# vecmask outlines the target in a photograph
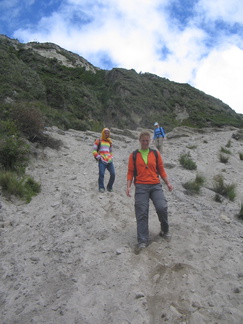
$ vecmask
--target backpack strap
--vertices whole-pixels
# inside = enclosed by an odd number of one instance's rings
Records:
[[[156,158],[156,166],[157,174],[159,174],[158,169],[158,151],[155,149],[150,149],[151,152],[152,150]]]
[[[136,157],[138,152],[138,148],[137,150],[133,151],[133,155],[134,169],[134,183],[137,175],[136,161]]]
[[[164,127],[160,127],[160,131],[164,139],[165,135],[165,132],[163,128]]]
[[[101,143],[101,139],[99,137],[98,142],[99,140],[97,147],[97,152],[99,152],[100,147]]]

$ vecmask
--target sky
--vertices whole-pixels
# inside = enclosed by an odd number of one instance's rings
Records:
[[[243,114],[243,8],[243,0],[47,0],[0,0],[0,33],[12,38],[18,39],[21,43],[32,42],[52,42],[71,52],[78,54],[97,67],[107,70],[117,67],[134,70],[139,73],[152,73],[178,83],[187,83],[196,88],[223,101],[238,113]]]

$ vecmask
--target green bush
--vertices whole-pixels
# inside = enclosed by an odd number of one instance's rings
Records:
[[[205,182],[205,178],[204,177],[197,174],[195,180],[191,181],[189,181],[183,184],[183,186],[187,191],[187,193],[192,195],[195,194],[199,194],[200,192],[201,187],[204,183]]]
[[[40,192],[40,184],[34,181],[34,179],[30,177],[25,176],[21,176],[16,173],[11,171],[6,171],[8,172],[0,172],[0,185],[2,189],[4,194],[9,197],[9,196],[14,195],[24,200],[28,203],[30,202],[32,197],[36,195]]]
[[[0,134],[2,134],[6,136],[19,136],[19,132],[17,126],[13,120],[8,119],[6,120],[2,120],[0,123]]]
[[[182,154],[179,159],[180,164],[186,169],[191,170],[195,170],[197,169],[197,165],[196,164],[191,158],[190,152],[184,154]]]
[[[26,168],[28,159],[29,147],[24,141],[14,136],[10,137],[4,137],[0,138],[0,168],[7,170],[12,170],[22,172],[24,172],[25,168]]]
[[[236,184],[231,184],[225,185],[224,180],[222,175],[219,175],[214,178],[214,182],[213,189],[215,192],[215,193],[220,195],[224,197],[230,199],[228,200],[234,201],[234,200],[236,196],[235,187],[236,189]]]

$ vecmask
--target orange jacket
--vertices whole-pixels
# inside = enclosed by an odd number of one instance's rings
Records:
[[[155,155],[153,151],[150,151],[148,155],[148,164],[146,165],[144,161],[140,152],[137,152],[136,161],[137,176],[136,177],[136,183],[145,184],[156,184],[160,182],[159,176],[158,175],[157,170],[158,168],[159,175],[163,178],[167,177],[166,171],[165,171],[162,158],[160,153],[158,151],[158,165],[156,169],[156,159]],[[129,157],[127,176],[127,180],[132,180],[134,176],[134,166],[133,153],[131,153]]]

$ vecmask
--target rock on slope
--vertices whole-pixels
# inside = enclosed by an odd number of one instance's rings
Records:
[[[129,154],[139,145],[133,135],[137,132],[113,131],[115,163],[117,177],[113,193],[100,194],[97,190],[98,168],[91,154],[93,142],[100,134],[89,132],[79,132],[70,130],[65,133],[51,127],[48,132],[55,138],[62,140],[63,146],[57,151],[47,148],[39,152],[39,156],[31,162],[28,173],[41,183],[42,192],[28,204],[6,201],[2,196],[1,223],[1,254],[0,317],[3,324],[51,323],[110,324],[206,323],[243,323],[243,263],[242,259],[243,223],[234,215],[238,214],[243,193],[243,162],[239,158],[239,152],[243,151],[242,141],[231,139],[236,129],[190,131],[186,129],[176,129],[168,135],[163,156],[169,177],[175,188],[171,194],[165,189],[169,207],[169,216],[172,239],[168,242],[157,236],[160,227],[152,204],[150,210],[150,229],[151,243],[147,249],[138,255],[133,252],[136,242],[136,225],[134,213],[134,200],[125,196],[127,162]],[[214,202],[212,187],[213,177],[221,173],[227,183],[238,183],[235,203],[225,199],[221,203]],[[198,196],[188,196],[182,186],[184,182],[195,179],[197,172],[205,176],[206,183]],[[181,154],[189,151],[197,166],[197,171],[189,171],[182,168],[177,160]],[[229,162],[225,164],[219,163],[219,150],[231,141]]]

